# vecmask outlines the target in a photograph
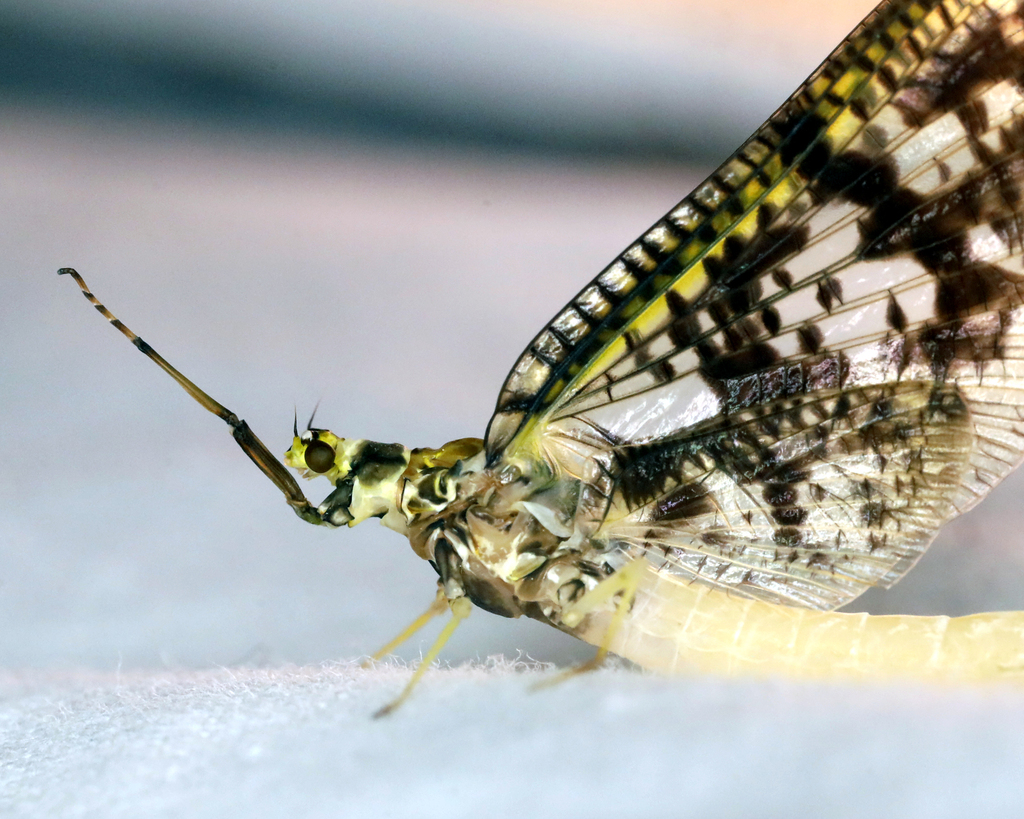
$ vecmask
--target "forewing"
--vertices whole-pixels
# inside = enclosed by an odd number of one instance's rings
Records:
[[[490,463],[539,464],[584,483],[582,512],[592,532],[611,533],[623,506],[650,510],[662,495],[620,497],[631,454],[644,447],[683,446],[723,422],[738,431],[798,399],[812,406],[856,401],[872,389],[911,387],[916,397],[954,394],[966,410],[954,421],[914,420],[925,462],[933,440],[955,441],[957,474],[914,496],[897,472],[921,485],[908,451],[890,454],[902,467],[878,471],[877,461],[854,454],[838,458],[846,437],[836,438],[818,466],[847,476],[862,473],[904,511],[891,541],[915,521],[905,543],[877,565],[854,549],[849,577],[802,598],[807,605],[832,606],[868,583],[891,583],[910,566],[944,519],[969,507],[1021,460],[1024,394],[1021,337],[1024,147],[1024,21],[1019,0],[901,2],[881,5],[739,151],[596,278],[537,336],[515,365],[503,388],[486,437]],[[820,550],[829,566],[842,550],[822,534],[829,502],[808,509],[808,520],[781,522],[769,511],[718,550],[722,578],[742,576],[742,567],[766,561],[778,577],[798,578],[801,557],[782,570],[797,536],[804,557]],[[763,499],[768,480],[758,473],[747,484],[736,480],[736,451],[726,446],[704,455],[706,472],[689,476],[707,486],[728,522],[747,512],[742,495]],[[704,525],[675,518],[644,549],[688,548],[689,538]],[[834,495],[853,510],[846,478],[837,479]],[[771,425],[755,433],[761,447],[773,448]],[[780,592],[755,583],[747,592],[774,599]],[[696,551],[710,560],[715,549],[706,537]],[[822,572],[814,572],[814,583],[829,585]]]

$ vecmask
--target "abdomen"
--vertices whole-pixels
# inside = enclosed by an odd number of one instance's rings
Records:
[[[651,670],[672,674],[690,671],[809,677],[854,677],[865,678],[895,676],[937,679],[976,680],[1024,679],[1024,612],[994,612],[959,617],[886,615],[816,611],[749,600],[657,572],[648,564],[626,622],[608,647],[611,651]],[[572,633],[595,645],[601,645],[611,613],[599,612],[588,618]]]

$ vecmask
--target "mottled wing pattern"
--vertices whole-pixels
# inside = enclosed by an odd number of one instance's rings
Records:
[[[1022,183],[1024,179],[1024,16],[1020,0],[898,0],[882,3],[734,156],[619,257],[559,313],[522,354],[503,387],[486,439],[490,462],[547,467],[583,480],[581,515],[595,541],[623,542],[669,570],[758,598],[823,608],[844,604],[869,586],[894,583],[923,552],[941,523],[972,505],[1021,460],[1024,438]]]
[[[975,440],[969,412],[960,391],[953,385],[938,387],[931,381],[902,381],[897,384],[819,391],[738,412],[727,420],[702,424],[676,439],[617,448],[611,504],[600,503],[602,531],[613,540],[646,554],[657,566],[774,602],[831,609],[850,601],[872,585],[889,586],[903,575],[931,542],[938,524],[953,513],[951,499],[960,487]]]

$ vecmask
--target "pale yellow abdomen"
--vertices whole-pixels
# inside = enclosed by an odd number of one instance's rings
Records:
[[[636,602],[608,647],[611,651],[655,672],[680,673],[691,671],[732,674],[777,675],[812,678],[841,677],[875,678],[908,677],[938,680],[1024,680],[1024,612],[994,612],[959,617],[886,615],[876,616],[860,613],[824,612],[774,605],[746,599],[660,573],[648,565],[638,588]],[[593,644],[601,645],[611,613],[599,612],[591,616],[572,633]]]

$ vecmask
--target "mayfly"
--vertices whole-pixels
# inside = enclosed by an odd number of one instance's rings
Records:
[[[465,438],[432,450],[342,438],[324,428],[297,429],[281,464],[238,417],[193,384],[106,310],[75,271],[66,269],[101,313],[206,408],[228,422],[238,443],[304,521],[336,528],[374,518],[402,534],[439,575],[437,600],[405,634],[446,609],[452,616],[409,687],[474,605],[503,616],[535,618],[600,647],[655,670],[701,669],[801,675],[892,675],[970,679],[1020,677],[1024,671],[1024,611],[949,617],[874,616],[834,612],[872,586],[890,587],[915,564],[944,522],[973,506],[1023,459],[1024,428],[1024,4],[1018,0],[890,0],[881,4],[733,156],[597,276],[532,340],[506,378],[484,438]],[[314,508],[283,464],[334,486]]]

